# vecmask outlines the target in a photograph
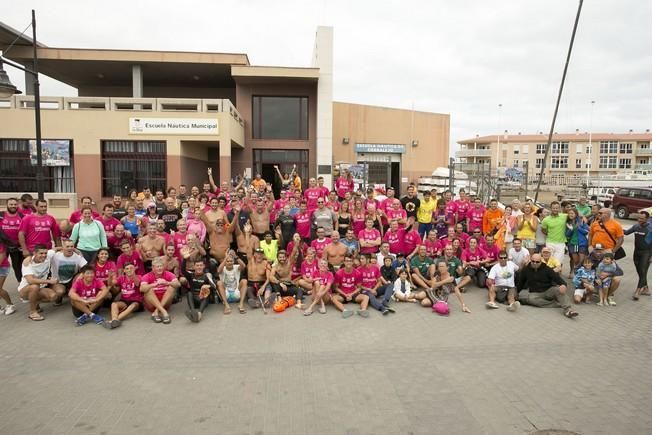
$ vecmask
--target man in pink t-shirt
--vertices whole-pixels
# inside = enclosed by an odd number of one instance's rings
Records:
[[[349,177],[348,170],[344,169],[341,174],[337,179],[335,183],[335,188],[338,197],[340,201],[344,200],[347,192],[353,192],[354,188],[354,183],[352,177]]]
[[[344,260],[344,268],[339,269],[335,275],[333,296],[331,300],[333,304],[338,310],[342,312],[342,317],[347,318],[356,313],[362,317],[368,317],[369,315],[367,308],[369,301],[369,296],[362,294],[361,281],[361,276],[353,267],[353,258],[347,255]],[[360,304],[360,310],[354,311],[346,309],[343,305],[352,302]]]
[[[103,212],[102,216],[98,220],[102,225],[104,229],[106,234],[107,240],[112,237],[116,227],[121,224],[119,220],[113,217],[114,208],[112,204],[105,204],[103,208]]]
[[[152,271],[142,276],[141,281],[140,289],[144,296],[144,305],[146,309],[152,313],[152,320],[156,323],[170,324],[171,320],[167,310],[170,306],[177,289],[180,287],[180,282],[173,273],[164,270],[165,266],[164,261],[160,256],[152,260]]]
[[[80,277],[74,281],[68,294],[77,325],[82,327],[89,319],[100,325],[104,323],[104,318],[96,314],[101,308],[106,297],[110,298],[109,291],[106,285],[100,280],[95,278],[95,270],[91,265],[86,265],[80,271]]]
[[[46,200],[36,200],[37,213],[33,214],[24,217],[21,222],[18,235],[23,256],[27,257],[36,245],[44,245],[51,249],[53,239],[56,246],[60,246],[60,228],[58,223],[55,218],[47,213],[48,207]]]
[[[358,233],[358,238],[360,245],[360,253],[366,254],[373,253],[377,253],[379,249],[380,245],[382,241],[380,232],[373,227],[374,222],[372,218],[367,217],[365,221],[365,228]]]
[[[361,278],[361,282],[362,294],[368,296],[370,305],[384,315],[395,311],[389,307],[389,302],[393,292],[393,285],[385,286],[382,285],[381,274],[380,269],[377,264],[370,263],[370,255],[364,254],[360,256],[360,266],[356,269]]]
[[[391,253],[395,255],[403,252],[403,239],[405,232],[404,230],[399,228],[398,220],[391,220],[389,224],[389,229],[385,233],[383,239],[385,241],[389,244],[389,249]]]
[[[87,208],[92,208],[93,203],[92,198],[88,196],[81,197],[81,208],[72,212],[69,218],[70,223],[73,225],[81,221],[82,219],[82,209]],[[92,210],[92,216],[94,220],[100,219],[100,214],[94,210]]]
[[[306,243],[310,243],[311,233],[311,228],[312,220],[311,213],[307,209],[307,203],[303,200],[300,205],[299,212],[294,215],[295,225],[296,231]]]
[[[327,245],[331,243],[331,239],[325,236],[325,230],[320,227],[316,231],[317,238],[312,241],[310,245],[315,251],[318,258],[321,258],[323,252]]]

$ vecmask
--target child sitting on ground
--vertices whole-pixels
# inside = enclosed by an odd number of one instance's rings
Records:
[[[596,273],[597,277],[595,282],[598,287],[600,301],[597,306],[603,306],[616,305],[615,301],[609,298],[609,290],[612,283],[612,279],[617,270],[613,253],[608,252],[604,254],[602,261],[598,265]]]
[[[398,253],[396,259],[392,262],[392,266],[397,273],[401,270],[408,270],[408,262],[403,253]]]
[[[398,273],[398,278],[394,283],[394,298],[399,301],[410,302],[417,302],[415,295],[411,291],[411,285],[407,278],[408,276],[406,269],[401,269]]]
[[[596,273],[593,269],[593,261],[588,257],[584,259],[582,266],[578,268],[573,279],[573,283],[575,287],[574,296],[574,301],[577,305],[582,302],[589,303],[595,290],[594,284],[596,279]]]

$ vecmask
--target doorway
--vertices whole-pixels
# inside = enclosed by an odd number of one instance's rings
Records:
[[[386,189],[391,186],[396,190],[397,194],[400,194],[400,173],[401,167],[400,154],[358,154],[358,164],[365,166],[366,177],[365,184],[371,187],[375,185],[383,186]]]
[[[274,166],[276,165],[281,166],[277,163],[261,163],[261,175],[263,179],[269,183],[271,183],[275,198],[280,198],[281,184],[278,175]]]
[[[278,198],[281,190],[281,181],[273,165],[277,165],[282,173],[290,173],[296,164],[296,170],[304,185],[307,184],[308,168],[308,150],[287,150],[265,149],[253,149],[253,177],[256,173],[260,173],[263,179],[272,184],[275,197]]]

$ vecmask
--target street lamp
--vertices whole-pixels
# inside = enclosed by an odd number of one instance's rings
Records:
[[[22,71],[34,77],[34,99],[35,119],[36,151],[37,157],[36,180],[38,199],[43,199],[44,197],[42,178],[42,151],[41,128],[40,97],[40,89],[38,69],[37,43],[36,36],[36,24],[35,11],[32,9],[32,20],[31,25],[32,29],[33,61],[33,65],[32,69],[27,68],[0,55],[0,99],[9,99],[12,95],[21,93],[11,82],[3,67],[3,62]]]
[[[595,103],[592,99],[591,104],[590,116],[589,137],[589,153],[587,154],[586,175],[587,180],[586,181],[587,187],[588,189],[590,175],[589,173],[590,169],[592,160],[593,151],[592,146],[592,134],[593,112]]]

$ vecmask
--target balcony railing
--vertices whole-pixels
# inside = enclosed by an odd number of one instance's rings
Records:
[[[214,112],[229,113],[240,125],[244,127],[244,120],[230,100],[226,99],[199,99],[165,98],[134,98],[112,97],[41,97],[41,110],[93,111],[125,111],[148,112],[182,112],[209,113]],[[8,100],[0,101],[0,110],[7,109],[32,110],[34,106],[34,97],[29,95],[15,96]]]
[[[645,155],[652,156],[652,149],[648,148],[637,148],[636,150],[636,154],[639,155]]]
[[[456,152],[456,157],[460,158],[471,157],[489,157],[493,154],[491,149],[464,149]]]

